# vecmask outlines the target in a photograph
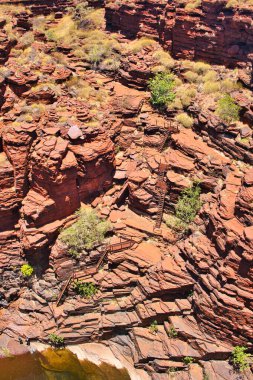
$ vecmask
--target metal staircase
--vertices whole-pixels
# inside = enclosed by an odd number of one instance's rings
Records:
[[[121,238],[119,243],[115,243],[110,245],[107,245],[104,252],[99,259],[95,267],[91,266],[87,267],[82,270],[74,270],[67,279],[64,285],[63,286],[61,291],[56,302],[56,306],[58,306],[68,288],[70,287],[73,280],[88,281],[93,279],[93,277],[98,271],[103,263],[107,258],[109,253],[113,253],[120,252],[132,247],[136,242],[135,240],[130,238],[128,239],[127,240],[125,237]],[[121,241],[123,239],[125,240]]]
[[[160,229],[162,221],[164,206],[166,193],[167,191],[167,185],[164,179],[166,170],[167,170],[168,166],[167,164],[161,163],[160,164],[158,170],[158,178],[157,180],[156,187],[158,198],[158,205],[156,219],[154,229]]]
[[[173,133],[177,133],[179,131],[178,126],[172,125],[171,121],[169,124],[169,125],[164,127],[165,132],[160,144],[158,148],[158,151],[161,153],[164,148],[165,145],[167,140]]]

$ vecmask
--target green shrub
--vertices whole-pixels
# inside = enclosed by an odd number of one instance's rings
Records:
[[[176,338],[178,334],[174,327],[172,325],[167,333],[170,338]]]
[[[157,333],[158,331],[158,324],[156,320],[154,320],[150,325],[150,327],[149,328],[151,333]]]
[[[173,74],[167,73],[158,73],[149,81],[148,85],[151,92],[151,103],[156,107],[160,108],[164,108],[171,102],[175,99],[175,95],[174,91],[175,85],[174,78]]]
[[[101,220],[92,209],[85,209],[85,210],[81,210],[77,211],[78,219],[76,222],[66,229],[61,232],[60,236],[60,240],[65,243],[68,247],[69,252],[73,257],[78,257],[84,249],[91,249],[96,243],[101,244],[110,228],[110,224],[106,221]]]
[[[175,120],[181,124],[186,128],[191,128],[193,126],[194,122],[193,118],[191,117],[186,113],[182,113],[178,114],[175,118]]]
[[[98,289],[94,283],[90,282],[82,282],[78,280],[76,280],[75,282],[74,280],[73,287],[74,291],[79,295],[83,297],[90,298],[96,294],[98,290]]]
[[[64,338],[54,333],[50,333],[48,337],[50,344],[57,347],[65,345],[64,344]]]
[[[229,123],[232,122],[239,120],[239,112],[241,108],[240,107],[230,95],[226,94],[220,99],[219,99],[216,110],[217,115],[225,122]]]
[[[185,223],[191,223],[194,219],[199,210],[200,210],[202,203],[200,199],[200,195],[201,191],[200,187],[196,184],[195,183],[192,187],[184,189],[181,194],[177,203],[176,208],[176,217],[180,219]]]
[[[188,356],[187,356],[183,358],[183,362],[187,365],[191,364],[195,361],[194,360],[192,357]]]
[[[21,266],[21,272],[24,277],[28,277],[32,276],[32,275],[34,271],[33,267],[32,266],[28,264],[25,264]]]
[[[249,359],[251,356],[250,354],[246,353],[247,349],[246,347],[240,346],[236,346],[233,350],[231,354],[231,361],[233,366],[237,371],[242,372],[248,368],[249,368]]]

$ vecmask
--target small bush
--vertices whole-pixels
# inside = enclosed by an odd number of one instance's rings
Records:
[[[133,41],[128,45],[128,51],[129,51],[135,54],[136,53],[140,52],[143,48],[150,47],[155,45],[158,43],[152,39],[144,37],[141,38]]]
[[[50,344],[56,347],[59,347],[64,345],[64,338],[54,333],[50,333],[48,337]]]
[[[188,356],[187,356],[183,358],[183,362],[187,365],[191,364],[195,361],[194,360],[192,357]]]
[[[193,10],[197,8],[201,5],[201,0],[194,0],[196,1],[191,1],[186,4],[185,9],[188,10]]]
[[[83,297],[90,298],[96,294],[98,290],[98,288],[91,282],[82,282],[78,280],[76,280],[75,282],[74,280],[73,287],[74,291],[79,295]]]
[[[222,91],[227,92],[225,93],[229,93],[233,91],[238,89],[239,87],[238,83],[234,81],[233,81],[230,79],[225,79],[221,81],[221,87]]]
[[[98,8],[100,9],[88,9],[85,15],[81,20],[78,26],[82,28],[82,25],[87,25],[89,28],[94,29],[101,28],[103,27],[104,19],[104,13],[102,8]]]
[[[167,333],[170,338],[176,338],[178,334],[174,327],[172,325]]]
[[[176,100],[179,98],[183,107],[188,107],[191,103],[193,99],[194,99],[196,95],[196,91],[194,87],[193,89],[193,85],[184,84],[186,85],[182,85],[176,89]]]
[[[181,124],[186,128],[191,128],[193,126],[194,122],[193,118],[191,117],[186,113],[182,113],[178,114],[175,118],[175,120]]]
[[[183,110],[183,105],[180,98],[177,97],[176,99],[167,106],[167,110]]]
[[[210,65],[203,62],[197,62],[193,64],[193,71],[200,75],[202,75],[206,74],[207,71],[210,70],[211,66]]]
[[[24,277],[31,277],[34,271],[33,267],[32,266],[28,264],[25,264],[21,266],[21,272]]]
[[[225,122],[229,123],[240,120],[239,119],[239,115],[240,107],[234,100],[230,95],[226,94],[219,100],[217,105],[216,112],[216,113],[220,118],[222,120]]]
[[[220,86],[219,82],[211,81],[206,81],[203,86],[203,93],[208,94],[214,93],[219,91],[220,90]]]
[[[121,63],[119,59],[118,61],[115,56],[114,58],[107,58],[101,62],[100,67],[101,70],[117,72],[120,67]]]
[[[195,183],[192,187],[184,189],[181,194],[177,203],[176,208],[176,217],[183,221],[185,223],[191,223],[194,219],[199,210],[200,210],[202,203],[200,199],[200,195],[201,191],[200,187],[196,184]]]
[[[240,346],[236,346],[233,350],[231,356],[231,362],[236,371],[242,372],[248,368],[249,368],[249,359],[251,356],[250,354],[246,353],[247,349],[246,347]]]
[[[18,43],[19,41],[19,46],[23,48],[21,49],[25,49],[31,46],[34,41],[34,37],[33,32],[29,32],[25,33],[21,38],[20,36]]]
[[[169,53],[161,49],[162,50],[158,50],[153,54],[153,58],[155,59],[157,65],[152,68],[152,72],[164,72],[170,70],[174,67],[175,63],[174,59],[171,57]]]
[[[78,99],[82,99],[87,100],[89,99],[92,94],[93,96],[94,91],[90,85],[87,81],[85,81],[78,76],[73,75],[65,84],[71,96]]]
[[[168,227],[177,232],[184,232],[186,230],[187,226],[187,224],[183,221],[175,216],[173,215],[169,215],[165,218],[165,222]]]
[[[253,5],[253,0],[229,0],[226,5],[226,8],[239,8],[252,7]]]
[[[45,34],[50,41],[54,41],[57,43],[65,43],[67,44],[71,42],[71,38],[72,36],[75,32],[75,24],[73,20],[70,15],[65,15],[58,23],[57,25],[47,30]]]
[[[184,78],[188,81],[192,83],[194,83],[198,81],[198,77],[199,77],[197,73],[194,72],[189,70],[190,71],[186,71],[184,74]]]
[[[65,243],[68,247],[69,253],[77,258],[84,249],[90,249],[96,244],[101,244],[110,228],[110,224],[106,221],[101,220],[94,211],[89,209],[81,210],[77,211],[78,220],[73,224],[69,227],[61,232],[60,236],[60,240]]]
[[[214,70],[210,70],[204,75],[203,80],[205,82],[211,81],[213,82],[217,81],[217,74]]]
[[[168,73],[159,73],[155,75],[155,77],[150,80],[148,85],[151,92],[151,103],[156,107],[160,108],[164,108],[171,102],[175,99],[175,95],[174,91],[175,85],[174,81],[174,77],[172,74]]]
[[[107,49],[107,46],[101,44],[101,45],[94,44],[89,50],[86,59],[87,57],[87,61],[90,62],[95,68],[103,59],[103,58],[110,54]]]
[[[156,320],[154,320],[150,325],[149,330],[150,328],[150,332],[154,334],[158,332],[158,324]]]
[[[100,68],[99,65],[107,59],[111,59],[115,60],[119,65],[120,55],[120,46],[117,41],[113,37],[109,37],[106,33],[100,30],[93,30],[85,33],[82,37],[82,43],[83,43],[82,47],[85,53],[83,57],[88,63],[90,63],[93,68]],[[77,51],[80,56],[80,48],[78,48]]]

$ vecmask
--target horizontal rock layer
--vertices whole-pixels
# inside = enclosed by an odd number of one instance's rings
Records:
[[[134,0],[129,4],[126,2],[113,2],[109,0],[105,3],[107,25],[108,29],[120,31],[130,37],[136,37],[147,36],[156,39],[177,58],[200,60],[206,61],[217,64],[224,64],[232,67],[237,65],[248,66],[248,70],[252,69],[253,47],[253,36],[252,21],[253,13],[252,8],[239,9],[225,8],[226,1],[217,1],[203,0],[200,7],[190,10],[185,9],[183,5],[179,5],[176,1]]]

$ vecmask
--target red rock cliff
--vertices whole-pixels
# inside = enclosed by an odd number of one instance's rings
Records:
[[[233,67],[238,66],[244,66],[252,67],[253,49],[253,34],[252,21],[253,9],[246,6],[242,9],[225,8],[226,1],[203,0],[201,6],[192,10],[186,10],[183,3],[179,5],[176,1],[140,0],[134,0],[128,4],[125,2],[114,2],[107,0],[106,8],[106,17],[108,29],[121,31],[129,37],[144,36],[149,36],[158,40],[165,47],[177,58],[184,58],[208,61],[212,63],[223,64]]]

